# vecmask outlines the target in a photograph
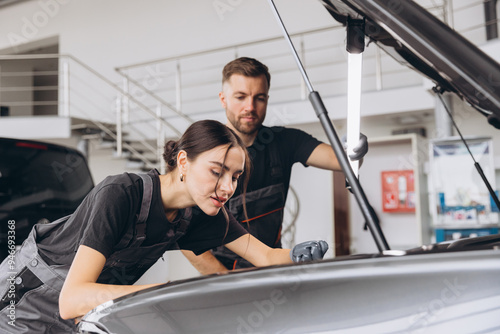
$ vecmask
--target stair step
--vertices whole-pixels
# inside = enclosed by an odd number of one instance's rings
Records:
[[[139,158],[134,156],[129,156],[131,157],[127,157],[127,160],[133,162],[143,162],[143,160]],[[158,162],[159,161],[155,158],[151,159],[147,157],[146,157],[149,162],[153,164],[157,164]]]

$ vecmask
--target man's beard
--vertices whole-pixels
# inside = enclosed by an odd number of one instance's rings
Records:
[[[239,120],[245,116],[243,116],[236,119],[230,119],[228,118],[230,122],[237,131],[245,135],[252,135],[256,133],[260,128],[262,125],[262,121],[259,120],[255,125],[249,126],[247,124],[243,125]]]

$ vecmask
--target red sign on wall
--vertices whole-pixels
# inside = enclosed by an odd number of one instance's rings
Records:
[[[382,184],[382,204],[384,212],[415,212],[415,206],[414,175],[413,170],[401,170],[397,171],[385,171],[381,172]]]

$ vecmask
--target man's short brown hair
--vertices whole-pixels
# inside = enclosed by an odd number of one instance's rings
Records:
[[[268,70],[268,67],[257,60],[253,58],[245,57],[240,57],[226,64],[222,72],[223,76],[222,83],[223,84],[228,81],[233,74],[237,74],[242,75],[248,77],[258,77],[264,75],[266,79],[269,89],[270,85],[270,74]]]

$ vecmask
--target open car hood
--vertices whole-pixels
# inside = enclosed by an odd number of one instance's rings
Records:
[[[413,1],[401,0],[320,0],[334,19],[345,25],[348,18],[365,20],[365,35],[385,51],[402,63],[420,72],[436,83],[442,91],[448,91],[456,94],[488,118],[489,123],[500,129],[500,65],[478,48]]]

